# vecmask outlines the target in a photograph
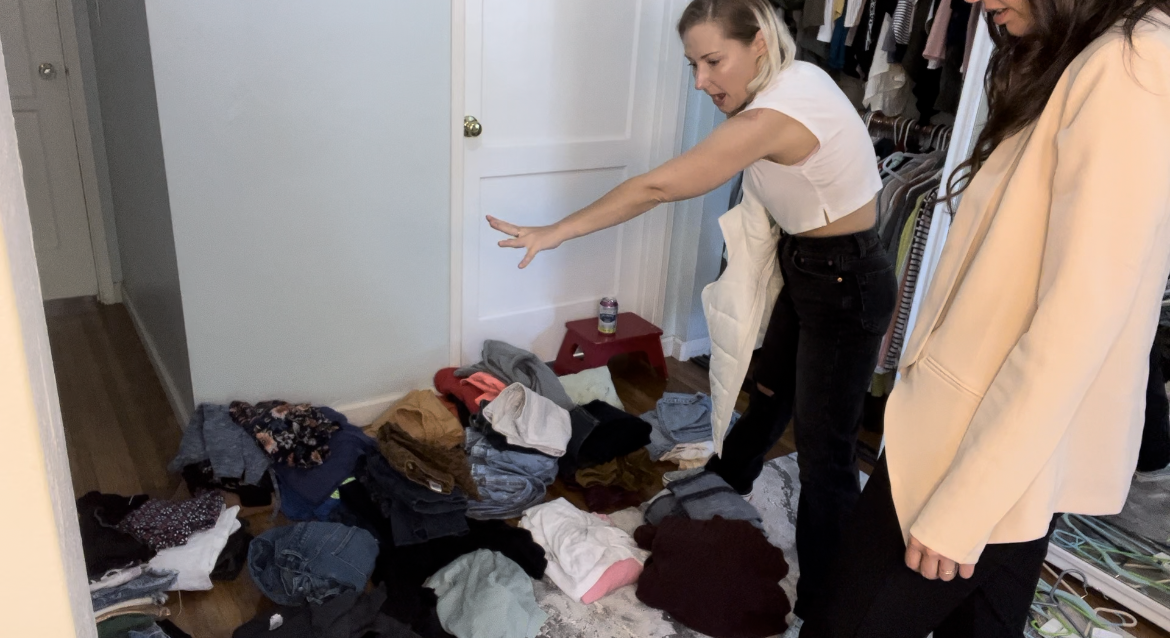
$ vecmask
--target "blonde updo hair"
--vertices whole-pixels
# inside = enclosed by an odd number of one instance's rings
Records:
[[[762,34],[767,50],[759,61],[757,74],[748,85],[749,100],[772,81],[779,73],[791,66],[796,54],[796,44],[787,27],[780,22],[773,7],[765,0],[693,0],[684,11],[678,23],[678,34],[682,38],[690,28],[703,23],[714,23],[721,27],[726,37],[750,46],[758,34]]]

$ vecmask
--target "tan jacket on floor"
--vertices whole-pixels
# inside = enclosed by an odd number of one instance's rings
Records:
[[[902,357],[903,376],[889,400],[886,419],[887,455],[895,504],[904,531],[948,558],[974,564],[986,543],[1022,542],[1043,536],[1054,513],[1112,514],[1122,509],[1140,446],[1149,355],[1170,265],[1170,26],[1140,25],[1132,51],[1119,30],[1100,37],[1070,64],[1037,123],[1000,145],[963,196],[935,276]]]

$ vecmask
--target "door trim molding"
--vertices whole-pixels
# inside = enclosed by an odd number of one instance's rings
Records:
[[[464,243],[464,144],[461,126],[466,106],[466,31],[467,15],[466,0],[451,0],[451,136],[450,179],[450,282],[449,361],[454,367],[462,364],[464,305],[463,257]],[[686,102],[687,83],[681,42],[675,33],[675,23],[688,0],[656,0],[665,3],[661,42],[665,45],[658,60],[649,168],[655,168],[681,152]],[[646,273],[641,283],[639,312],[653,324],[661,325],[664,314],[674,202],[646,213],[642,250],[642,272]]]
[[[56,0],[58,24],[66,69],[66,78],[76,146],[98,287],[98,298],[101,303],[110,304],[121,302],[121,290],[114,278],[114,264],[119,257],[116,253],[116,237],[108,173],[103,162],[98,162],[99,150],[104,154],[104,142],[100,122],[91,122],[85,79],[88,70],[93,68],[93,54],[86,14],[86,29],[83,34],[78,27],[72,0]],[[100,114],[100,105],[94,104],[94,114]]]
[[[464,148],[462,132],[462,120],[465,114],[465,88],[466,62],[465,51],[466,19],[466,0],[451,0],[451,119],[449,128],[451,137],[450,156],[450,236],[449,365],[458,366],[462,364],[463,288],[463,270],[464,160]]]
[[[688,84],[682,43],[676,32],[676,22],[689,0],[666,0],[660,39],[662,45],[656,72],[657,88],[654,107],[654,117],[648,170],[655,168],[680,154],[682,147]],[[664,320],[672,230],[676,208],[681,202],[662,205],[647,213],[641,253],[644,273],[640,298],[642,303],[649,306],[641,309],[643,317],[660,328]]]

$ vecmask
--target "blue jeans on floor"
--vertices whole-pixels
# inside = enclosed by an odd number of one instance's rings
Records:
[[[166,591],[175,583],[178,573],[174,571],[146,569],[140,576],[119,586],[102,589],[95,592],[91,595],[92,604],[95,612],[125,601],[150,596],[156,593]]]
[[[785,284],[775,306],[752,379],[757,384],[751,392],[749,407],[727,435],[721,457],[715,457],[706,465],[742,495],[750,492],[768,454],[783,435],[790,420],[794,422],[801,485],[796,542],[801,573],[794,612],[802,618],[827,597],[829,571],[850,515],[861,493],[855,451],[865,397],[874,375],[880,345],[895,310],[897,286],[892,259],[882,248],[878,234],[873,230],[851,235],[817,238],[783,235],[779,247],[779,259]]]
[[[249,547],[248,558],[249,571],[258,588],[273,601],[281,605],[297,606],[307,602],[320,604],[343,592],[363,589],[373,569],[378,552],[378,543],[368,531],[336,523],[306,522],[272,529],[254,539]]]
[[[502,519],[518,517],[528,508],[543,501],[548,486],[554,482],[558,468],[557,459],[534,451],[524,451],[513,448],[498,449],[482,433],[469,428],[466,432],[467,449],[471,467],[471,473],[480,495],[480,500],[468,502],[467,517],[475,519]]]

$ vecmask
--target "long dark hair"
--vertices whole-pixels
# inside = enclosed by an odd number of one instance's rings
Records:
[[[996,47],[990,59],[985,82],[988,102],[988,120],[977,138],[971,157],[958,166],[949,181],[947,190],[949,202],[969,185],[972,178],[999,144],[1038,119],[1066,68],[1090,43],[1122,21],[1124,32],[1131,45],[1134,32],[1139,23],[1154,19],[1150,14],[1158,9],[1170,15],[1170,0],[1028,0],[1036,26],[1032,32],[1022,37],[1015,37],[1008,34],[987,17],[990,33]]]

